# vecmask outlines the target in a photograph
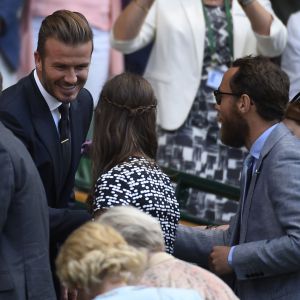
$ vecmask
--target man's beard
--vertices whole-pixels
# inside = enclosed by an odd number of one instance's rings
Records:
[[[232,108],[231,116],[230,120],[227,118],[222,120],[221,137],[222,144],[223,143],[231,147],[238,148],[245,146],[245,143],[246,139],[249,135],[249,126],[247,122],[245,120],[239,113],[235,107]]]

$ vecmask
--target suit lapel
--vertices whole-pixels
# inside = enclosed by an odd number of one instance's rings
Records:
[[[37,137],[47,150],[49,155],[51,158],[55,176],[55,186],[58,187],[59,185],[60,171],[61,161],[58,144],[59,144],[59,139],[57,130],[52,116],[48,106],[42,95],[39,90],[34,79],[33,73],[31,73],[30,78],[26,85],[26,90],[28,97],[27,97],[32,117],[32,121],[37,135]],[[56,189],[56,199],[58,199],[58,189]]]
[[[240,241],[241,243],[245,242],[246,238],[248,223],[249,217],[253,196],[255,189],[256,183],[260,177],[262,170],[263,166],[263,162],[266,157],[275,145],[285,135],[289,133],[288,128],[281,122],[271,133],[267,139],[264,145],[259,158],[256,164],[252,177],[244,207],[244,210],[242,218],[242,224],[240,230]]]
[[[195,51],[197,55],[197,61],[199,66],[202,66],[202,58],[204,49],[205,29],[205,22],[202,5],[202,1],[188,0],[178,0],[180,3],[184,11],[192,32],[193,36],[194,45],[196,50]]]
[[[252,199],[255,185],[260,173],[259,171],[258,171],[261,165],[262,161],[264,157],[261,156],[258,161],[254,170],[253,173],[248,191],[247,196],[245,200],[244,206],[242,214],[240,213],[241,222],[242,226],[240,228],[240,242],[244,242],[245,240],[249,215]]]
[[[244,199],[244,186],[246,182],[244,176],[246,175],[243,171],[241,172],[242,176],[240,180],[240,196],[238,210],[236,214],[236,221],[233,228],[233,231],[231,240],[232,244],[229,245],[235,245],[239,243],[241,239],[241,233],[243,230],[243,226],[241,225],[242,221],[242,217],[243,218],[243,225],[244,223],[244,215],[242,216],[242,206],[243,208],[243,212],[245,212],[245,207],[243,207],[247,201],[247,199]],[[249,197],[251,184],[250,185],[248,191],[248,195]],[[243,203],[244,200],[244,205]]]

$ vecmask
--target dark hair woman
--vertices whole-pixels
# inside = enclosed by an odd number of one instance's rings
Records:
[[[140,76],[129,73],[123,73],[108,81],[104,86],[100,96],[100,100],[95,110],[93,146],[92,150],[94,187],[93,211],[95,215],[100,214],[103,209],[119,205],[132,205],[157,218],[160,222],[164,235],[167,252],[172,253],[179,216],[178,204],[170,180],[155,163],[155,159],[157,147],[156,128],[156,108],[157,102],[150,84]]]

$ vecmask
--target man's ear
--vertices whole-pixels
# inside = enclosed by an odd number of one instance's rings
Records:
[[[240,112],[244,114],[245,113],[249,112],[252,106],[253,101],[252,100],[247,94],[242,94],[237,102],[237,105]]]
[[[40,55],[39,52],[35,51],[34,54],[35,63],[36,67],[37,70],[40,71],[42,70],[42,60]]]

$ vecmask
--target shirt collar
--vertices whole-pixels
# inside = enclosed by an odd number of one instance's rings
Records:
[[[36,69],[34,71],[34,78],[40,91],[46,102],[51,112],[52,112],[58,108],[61,104],[58,100],[47,92],[40,81],[38,77]]]
[[[264,144],[271,133],[277,126],[280,123],[277,123],[275,124],[263,132],[256,140],[253,144],[250,149],[250,154],[257,160],[259,157]]]

